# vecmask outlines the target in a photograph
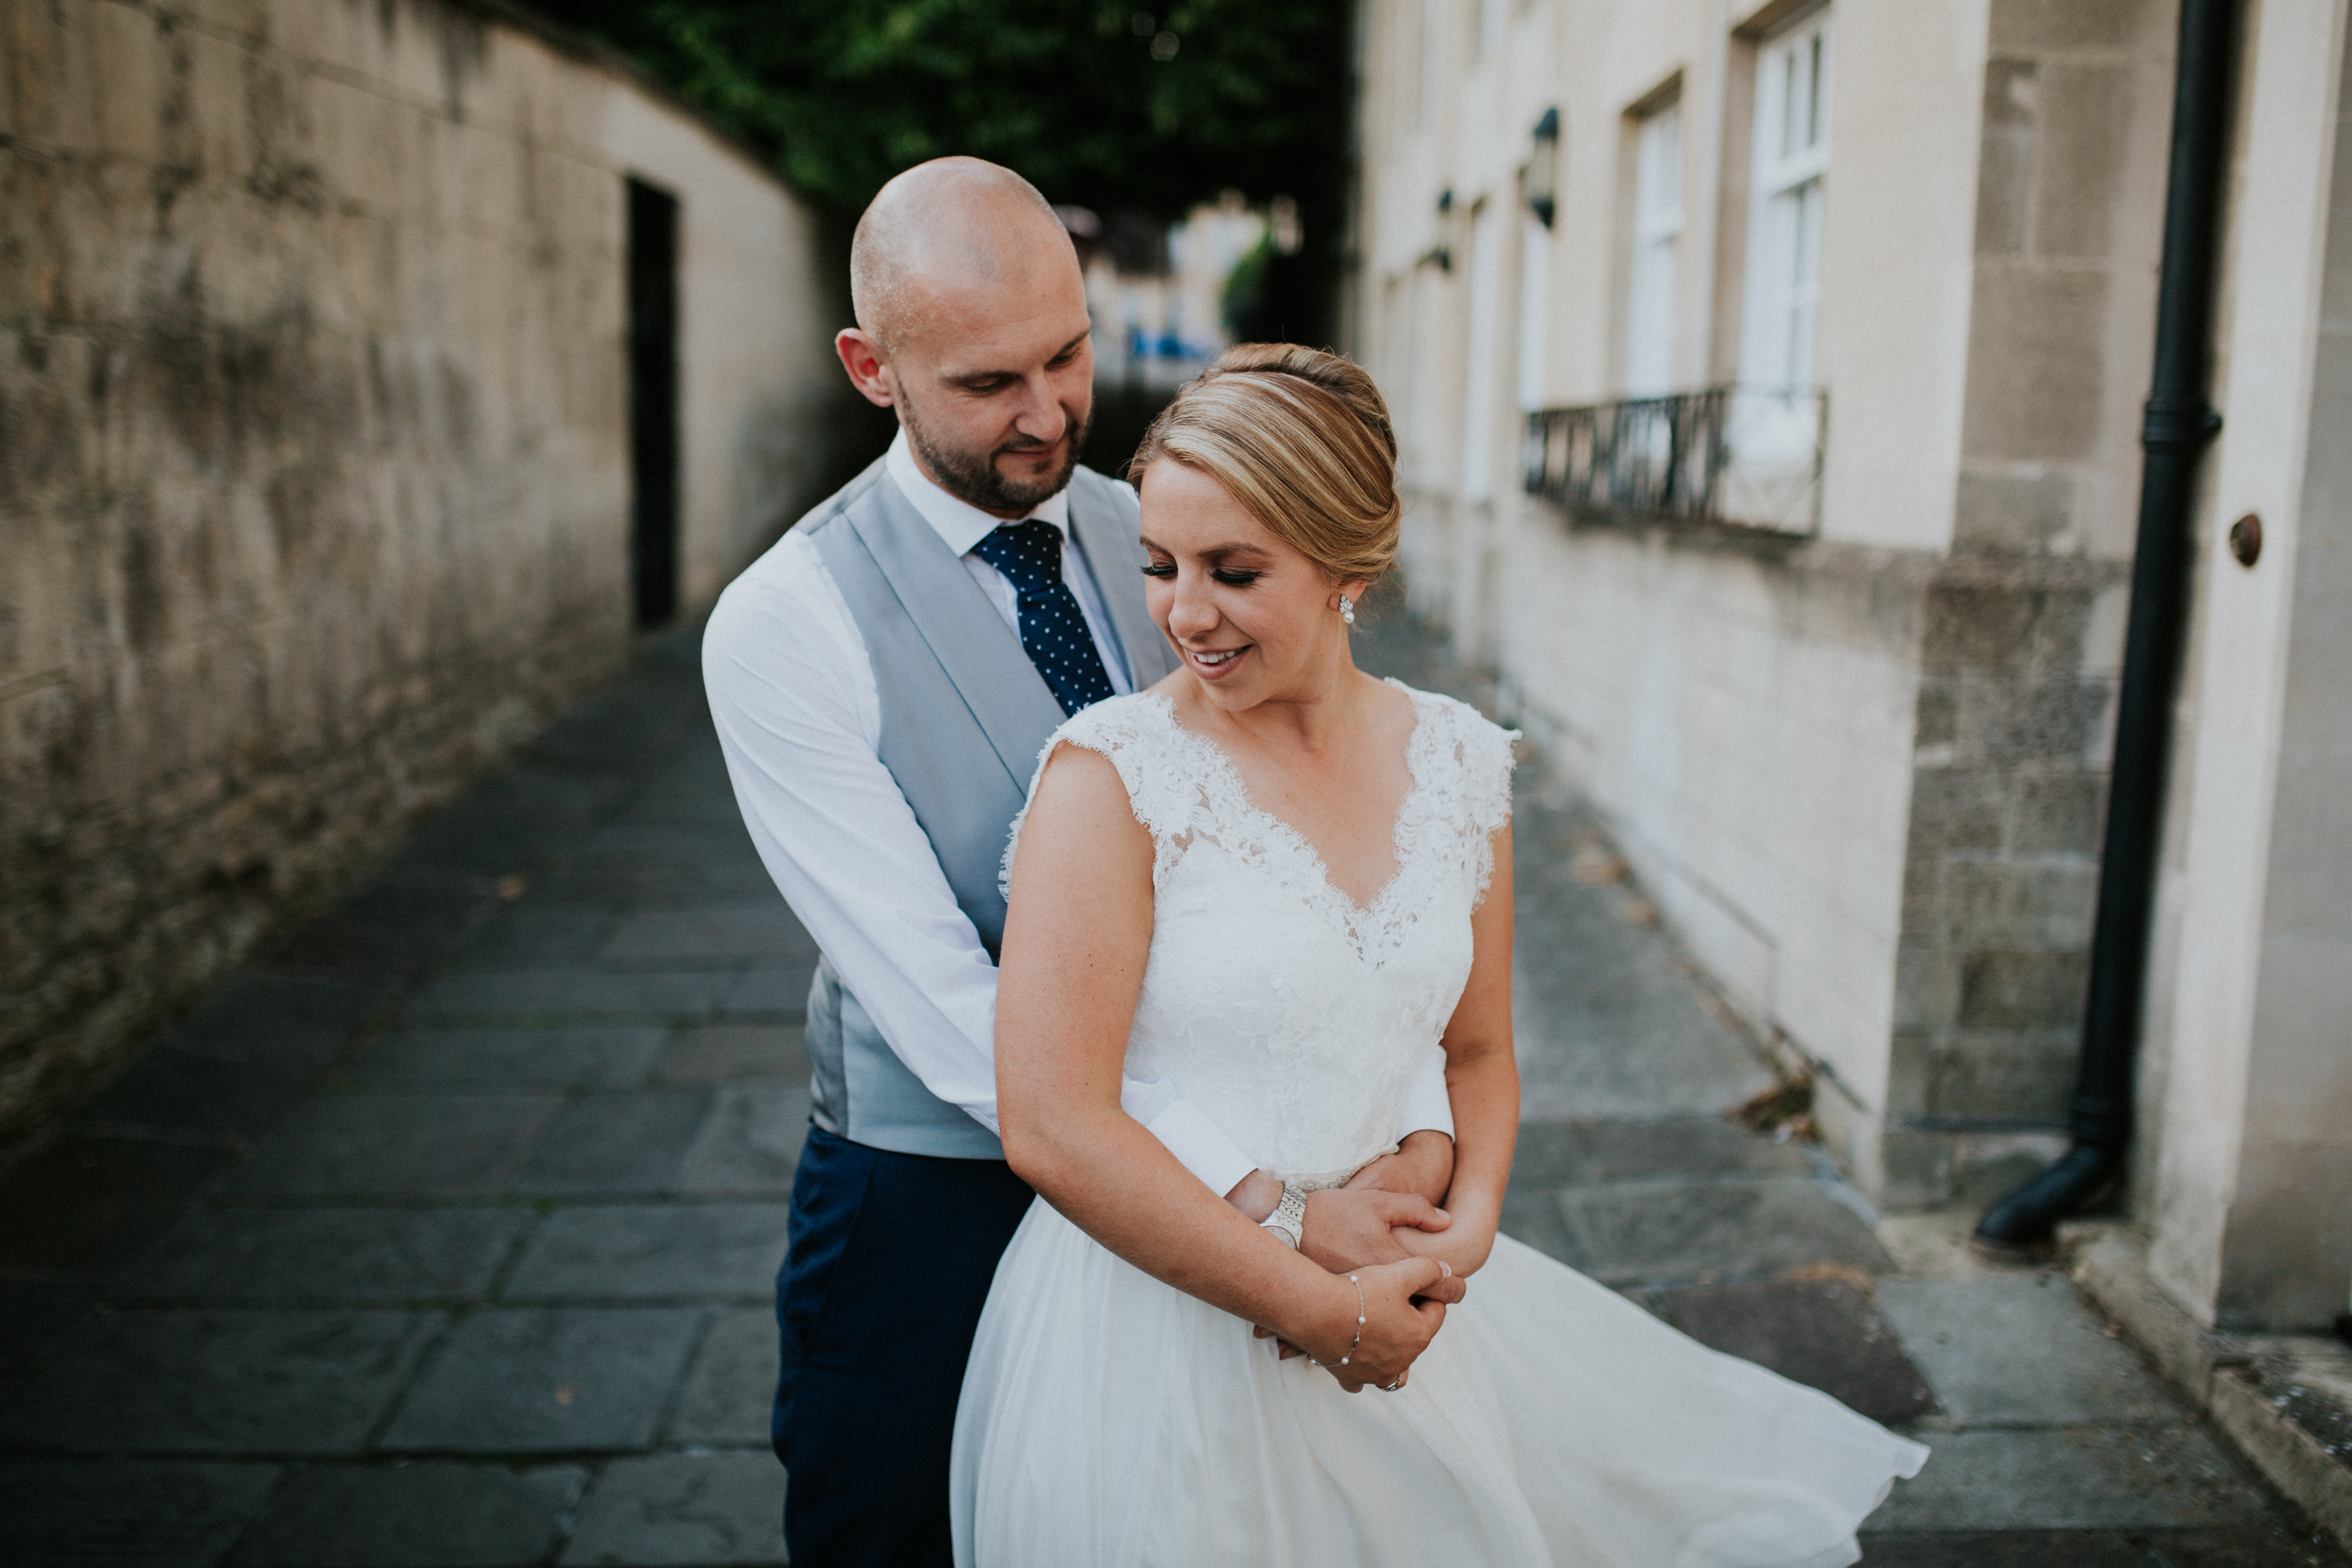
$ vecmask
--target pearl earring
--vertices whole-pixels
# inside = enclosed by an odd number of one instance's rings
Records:
[[[1339,613],[1344,623],[1351,627],[1355,624],[1354,601],[1344,595],[1339,601]]]

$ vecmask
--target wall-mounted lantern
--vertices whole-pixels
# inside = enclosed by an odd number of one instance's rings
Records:
[[[1456,223],[1454,190],[1449,186],[1441,193],[1436,202],[1436,217],[1433,247],[1422,259],[1436,264],[1444,271],[1451,271]]]
[[[1531,212],[1548,230],[1553,226],[1556,209],[1559,142],[1559,115],[1556,107],[1547,109],[1533,131],[1533,150],[1527,172],[1527,202]]]

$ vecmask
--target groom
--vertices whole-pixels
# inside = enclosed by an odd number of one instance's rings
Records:
[[[721,595],[702,645],[709,703],[747,828],[781,891],[824,952],[806,1006],[813,1114],[793,1190],[777,1309],[786,1372],[774,1405],[772,1441],[791,1477],[783,1528],[794,1568],[949,1563],[947,1469],[957,1392],[992,1271],[1033,1194],[1005,1164],[996,1131],[992,1010],[1003,917],[999,866],[1042,747],[1065,717],[1101,699],[1150,686],[1176,664],[1146,609],[1135,492],[1076,464],[1092,405],[1091,322],[1073,246],[1043,196],[1013,172],[957,157],[908,169],[878,194],[857,226],[851,260],[856,325],[835,338],[842,365],[863,395],[897,414],[900,431],[885,457],[805,517]],[[1442,1062],[1417,1084],[1390,1192],[1316,1194],[1305,1248],[1328,1267],[1348,1267],[1394,1253],[1387,1227],[1423,1221],[1452,1163]],[[1265,1181],[1234,1142],[1166,1084],[1128,1079],[1122,1103],[1196,1175],[1250,1214]]]

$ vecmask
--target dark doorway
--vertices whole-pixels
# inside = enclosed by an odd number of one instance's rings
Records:
[[[627,182],[628,216],[627,247],[629,379],[632,481],[632,563],[635,621],[640,626],[656,626],[673,618],[677,609],[680,500],[677,321],[678,200],[656,187],[630,178]]]

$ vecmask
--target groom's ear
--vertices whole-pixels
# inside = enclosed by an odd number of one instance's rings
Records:
[[[895,377],[879,345],[872,336],[861,328],[850,328],[840,331],[835,340],[835,350],[851,381],[863,396],[878,406],[890,407],[897,403]]]

